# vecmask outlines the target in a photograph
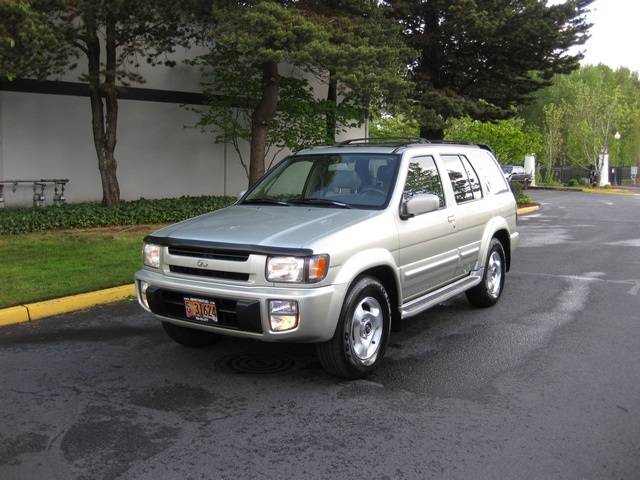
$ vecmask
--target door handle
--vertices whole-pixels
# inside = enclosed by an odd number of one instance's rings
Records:
[[[448,222],[453,224],[454,223],[456,222],[456,217],[454,215],[450,215],[452,216],[447,217]]]

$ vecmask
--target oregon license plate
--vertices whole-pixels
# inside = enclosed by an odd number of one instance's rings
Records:
[[[205,322],[211,322],[218,323],[217,314],[215,302],[208,300],[188,297],[184,299],[185,309],[187,318]]]

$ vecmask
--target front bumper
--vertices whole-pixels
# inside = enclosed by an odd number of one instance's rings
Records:
[[[210,284],[182,279],[170,278],[158,273],[142,269],[135,274],[135,281],[137,297],[141,306],[159,320],[190,328],[199,329],[226,335],[257,339],[266,341],[305,342],[322,342],[332,339],[348,285],[333,285],[309,288],[297,288],[293,286],[241,286],[221,284]],[[298,302],[299,322],[295,329],[279,332],[272,331],[270,327],[268,306],[269,300],[293,300]],[[218,313],[217,323],[197,321],[186,317],[184,302],[185,297],[195,297],[214,302]],[[147,286],[145,295],[141,294],[143,281]]]

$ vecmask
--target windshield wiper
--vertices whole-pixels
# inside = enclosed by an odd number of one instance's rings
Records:
[[[243,200],[241,204],[265,204],[283,206],[290,206],[291,204],[287,202],[271,198],[265,198],[254,198]]]
[[[293,203],[298,204],[306,204],[322,206],[332,206],[349,209],[353,208],[350,205],[343,202],[335,201],[323,198],[317,198],[311,197],[313,198],[299,198],[294,200]]]

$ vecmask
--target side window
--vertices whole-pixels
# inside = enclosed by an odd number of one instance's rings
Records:
[[[495,194],[509,191],[509,187],[507,182],[505,176],[509,167],[505,167],[505,173],[501,168],[493,156],[488,152],[484,150],[479,150],[470,157],[470,161],[480,175],[485,194]]]
[[[460,156],[461,159],[466,170],[468,178],[470,184],[474,199],[482,199],[482,191],[481,186],[478,175],[473,167],[469,161],[465,156]]]
[[[457,203],[461,203],[477,199],[482,198],[482,192],[477,174],[476,173],[469,162],[465,157],[456,155],[442,155],[441,157],[445,165],[454,192],[454,196]]]
[[[424,156],[411,159],[406,183],[404,189],[404,196],[405,201],[418,194],[435,194],[440,200],[440,207],[445,207],[444,196],[440,176],[432,156]]]

